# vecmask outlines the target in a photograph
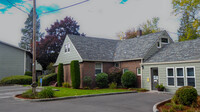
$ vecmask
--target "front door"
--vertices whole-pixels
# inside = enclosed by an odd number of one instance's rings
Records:
[[[152,90],[158,90],[155,88],[157,84],[159,84],[158,70],[158,68],[151,68],[151,80]]]

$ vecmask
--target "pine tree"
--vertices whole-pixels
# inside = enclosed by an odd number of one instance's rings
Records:
[[[29,14],[27,19],[24,24],[25,24],[25,27],[21,29],[21,31],[23,35],[21,38],[21,40],[19,44],[20,47],[28,50],[31,50],[31,46],[33,34],[33,9],[31,9],[30,14]],[[39,41],[40,39],[44,34],[45,33],[41,33],[40,30],[40,20],[38,15],[37,14],[36,23],[36,41]]]

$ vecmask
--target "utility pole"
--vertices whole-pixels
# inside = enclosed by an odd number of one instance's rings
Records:
[[[37,85],[36,80],[36,41],[35,43],[36,35],[36,0],[33,0],[33,37],[32,41],[33,39],[32,51],[33,57],[32,72],[32,90],[33,94],[36,94],[36,89]]]

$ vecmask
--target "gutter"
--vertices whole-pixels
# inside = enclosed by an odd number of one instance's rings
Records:
[[[140,65],[150,65],[163,64],[170,64],[183,63],[196,63],[200,62],[200,60],[192,60],[190,61],[180,61],[166,62],[162,62],[148,63],[144,63]]]

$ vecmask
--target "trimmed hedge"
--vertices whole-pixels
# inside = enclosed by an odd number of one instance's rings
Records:
[[[185,105],[189,106],[192,105],[192,104],[197,102],[197,95],[198,97],[197,91],[194,87],[190,86],[185,86],[180,88],[176,91],[176,92],[172,100],[174,103]]]
[[[80,70],[79,61],[77,60],[73,60],[75,61],[71,61],[70,65],[71,75],[72,87],[76,89],[78,89],[80,86]]]
[[[99,73],[98,75],[97,73],[96,80],[97,87],[101,88],[105,88],[108,87],[108,74],[104,73]]]
[[[58,66],[58,70],[57,81],[58,87],[61,87],[63,82],[64,82],[64,78],[63,69],[63,64],[61,62]]]
[[[51,82],[55,81],[54,82],[58,81],[56,80],[57,78],[57,74],[55,73],[51,73],[53,74],[45,75],[46,76],[42,75],[42,86],[48,86]],[[40,86],[40,82],[38,80],[39,84]]]
[[[113,67],[109,69],[108,72],[108,77],[109,83],[116,82],[118,86],[121,85],[121,79],[122,73],[122,69],[121,69],[117,67]]]
[[[24,75],[28,76],[32,76],[32,72],[30,71],[26,71]]]
[[[1,80],[0,79],[0,84],[3,85],[10,85],[15,84],[28,85],[32,83],[32,77],[28,76],[20,75],[14,75],[16,76],[12,76],[6,77]]]
[[[133,72],[129,71],[128,71],[124,73],[121,78],[122,85],[127,88],[135,87],[136,86],[136,82],[137,78],[135,74]]]

